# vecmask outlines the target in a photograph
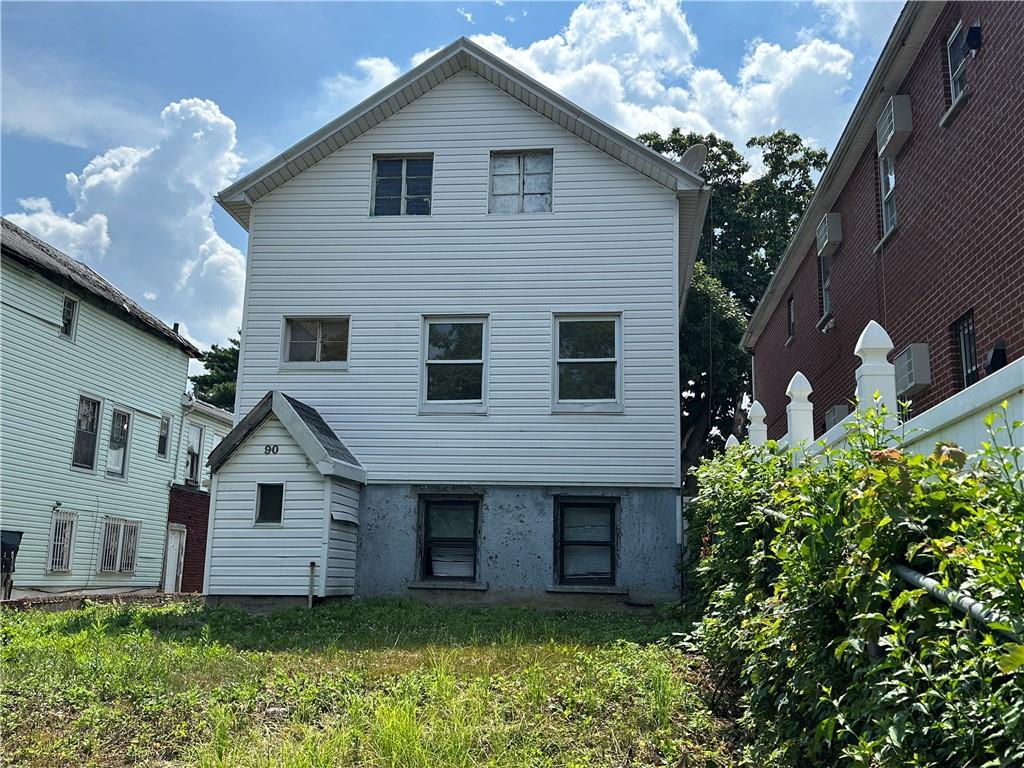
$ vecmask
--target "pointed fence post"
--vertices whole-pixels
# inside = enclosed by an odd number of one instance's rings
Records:
[[[767,440],[767,427],[765,422],[766,412],[762,404],[755,399],[748,410],[748,439],[751,445],[756,446],[764,444]]]
[[[739,441],[734,434],[730,434],[725,443],[725,447],[727,450],[731,448],[739,445]]]
[[[860,411],[875,407],[875,393],[879,395],[879,405],[887,410],[886,425],[893,429],[899,422],[899,408],[897,400],[895,370],[894,365],[887,360],[894,347],[892,340],[880,324],[873,320],[866,325],[856,344],[855,353],[862,361],[856,372],[856,394]]]
[[[794,463],[798,462],[807,446],[814,441],[813,405],[808,399],[813,390],[810,383],[804,375],[798,371],[793,376],[787,388],[786,393],[790,401],[787,407],[788,435],[789,446],[796,449],[794,457]]]

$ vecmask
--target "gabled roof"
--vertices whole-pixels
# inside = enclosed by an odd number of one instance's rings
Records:
[[[741,342],[743,349],[753,349],[815,239],[817,227],[825,214],[829,212],[852,174],[864,151],[869,145],[873,146],[877,120],[889,99],[898,92],[907,74],[919,55],[933,26],[945,7],[946,2],[922,2],[910,0],[902,10],[818,184],[814,194],[797,227],[749,323]]]
[[[253,203],[338,149],[369,130],[462,70],[468,70],[486,79],[500,89],[612,157],[675,192],[695,191],[703,187],[703,179],[693,171],[645,146],[569,101],[463,36],[305,139],[222,191],[216,199],[244,228],[248,229],[250,208]]]
[[[310,462],[323,476],[336,476],[362,483],[366,480],[365,470],[336,434],[315,409],[308,405],[279,391],[269,391],[257,404],[225,437],[210,453],[207,463],[213,472],[217,472],[230,457],[259,427],[270,415],[274,415],[283,425],[303,451]]]
[[[181,399],[183,409],[187,412],[194,412],[202,414],[222,423],[230,427],[233,423],[234,419],[232,412],[221,408],[207,402],[194,397],[192,393],[184,393]]]
[[[0,218],[2,225],[2,236],[0,240],[3,256],[8,257],[53,282],[91,302],[116,317],[135,326],[180,349],[192,358],[202,358],[202,352],[186,339],[153,315],[143,309],[133,300],[85,264],[74,259],[4,218]]]

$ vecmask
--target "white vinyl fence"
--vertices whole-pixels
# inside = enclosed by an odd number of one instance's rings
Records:
[[[859,338],[854,352],[862,361],[856,372],[856,408],[863,409],[874,407],[877,400],[887,410],[889,426],[903,435],[904,447],[923,454],[931,452],[937,443],[955,444],[970,452],[977,451],[990,436],[984,422],[988,414],[999,409],[1003,400],[1009,403],[1007,415],[1009,421],[1024,420],[1024,358],[1015,361],[933,407],[901,424],[897,399],[895,367],[887,359],[894,346],[887,332],[876,321],[870,321]],[[797,371],[788,385],[787,434],[780,441],[797,449],[794,461],[845,445],[847,429],[856,416],[854,412],[814,441],[813,404],[808,400],[813,388],[805,375]],[[763,405],[754,400],[749,410],[748,440],[755,446],[768,440]],[[1003,440],[1013,439],[1014,445],[1024,444],[1024,429],[1018,428],[1010,435],[1003,435]]]

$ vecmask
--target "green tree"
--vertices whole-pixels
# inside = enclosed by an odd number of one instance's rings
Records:
[[[665,136],[654,133],[641,134],[637,139],[659,152],[678,161],[690,146],[701,143],[708,147],[708,156],[700,172],[713,191],[681,327],[680,362],[682,392],[682,450],[684,472],[722,445],[729,434],[742,435],[741,406],[744,394],[749,392],[750,357],[738,347],[742,334],[815,188],[814,173],[823,170],[827,160],[826,150],[809,147],[798,135],[781,130],[748,140],[747,147],[761,151],[763,170],[752,176],[752,166],[732,143],[714,134],[683,133],[678,127]]]
[[[226,346],[213,345],[205,355],[203,361],[207,372],[190,377],[195,397],[232,412],[234,406],[239,355],[239,338],[230,338]]]

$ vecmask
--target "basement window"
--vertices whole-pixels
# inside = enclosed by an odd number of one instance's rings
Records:
[[[402,216],[427,215],[431,214],[433,155],[418,155],[405,157],[385,156],[374,156],[374,176],[372,216]]]
[[[99,569],[100,573],[134,573],[136,567],[139,538],[140,522],[117,517],[109,517],[104,520],[100,565]]]
[[[257,484],[255,524],[260,525],[278,525],[282,524],[284,484]]]
[[[550,212],[552,208],[552,181],[553,153],[551,149],[521,152],[491,152],[491,168],[489,213],[529,213]]]
[[[422,513],[422,534],[421,575],[424,580],[476,581],[476,567],[479,508],[479,499],[450,498],[424,498],[421,503]]]
[[[75,512],[59,508],[53,510],[51,522],[47,562],[47,572],[70,572],[73,560],[73,547],[77,516]]]
[[[556,501],[556,530],[557,534],[556,557],[558,582],[564,584],[614,585],[615,581],[615,515],[617,504],[615,499],[564,499]]]

